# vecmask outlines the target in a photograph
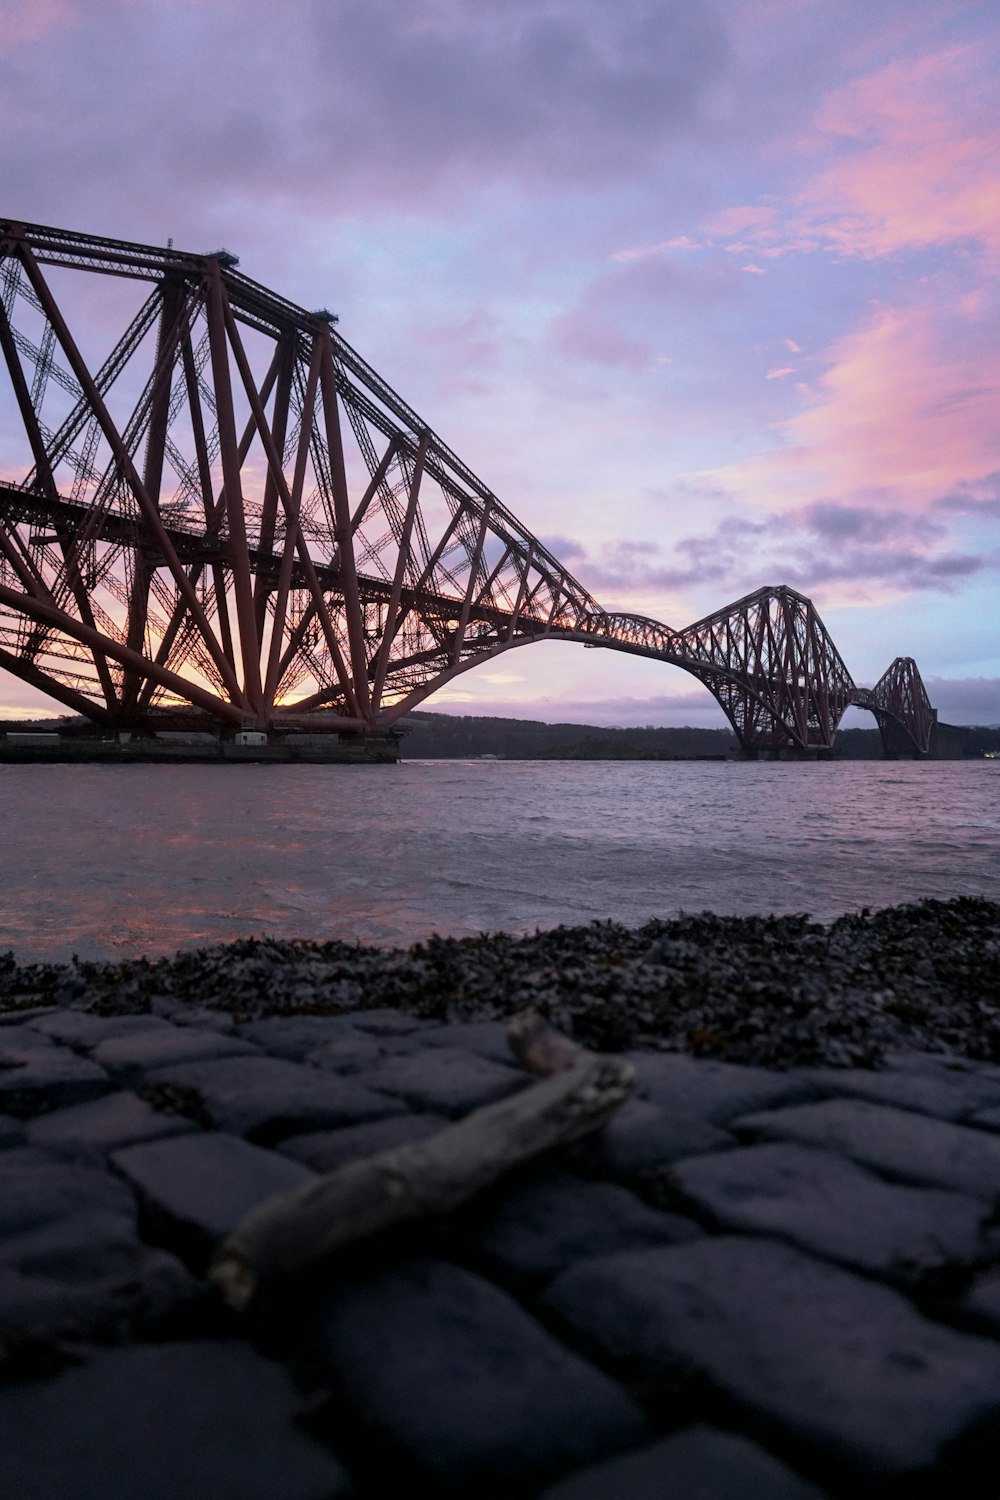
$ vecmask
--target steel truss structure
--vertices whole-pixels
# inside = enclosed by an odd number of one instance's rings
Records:
[[[454,676],[513,647],[555,637],[651,657],[691,671],[718,698],[745,750],[828,750],[848,703],[871,709],[884,732],[917,753],[927,753],[934,715],[912,659],[898,659],[873,690],[857,689],[811,602],[787,587],[765,588],[680,631],[643,617],[607,612],[337,332],[331,313],[305,311],[244,276],[226,251],[198,256],[0,219],[0,666],[113,733],[199,727],[369,734],[384,730]],[[113,319],[123,331],[111,350],[90,349]]]

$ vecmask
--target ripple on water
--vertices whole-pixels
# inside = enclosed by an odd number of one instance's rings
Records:
[[[336,938],[382,945],[408,944],[435,932],[459,936],[503,928],[518,931],[607,917],[629,923],[707,908],[726,914],[810,911],[816,918],[928,896],[979,895],[1000,899],[995,841],[984,835],[998,819],[991,763],[881,764],[478,762],[408,762],[395,767],[250,767],[3,767],[0,790],[6,877],[0,885],[0,948],[12,947],[19,958],[128,957],[267,932],[290,937]]]

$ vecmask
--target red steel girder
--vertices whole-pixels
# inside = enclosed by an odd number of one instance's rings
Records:
[[[849,702],[872,709],[882,727],[926,754],[934,716],[913,661],[900,657],[873,690],[857,689],[811,601],[786,586],[760,589],[680,631],[643,616],[606,611],[339,334],[328,312],[309,313],[245,277],[227,252],[198,255],[0,219],[0,393],[23,437],[21,456],[6,463],[0,483],[0,665],[112,729],[190,723],[193,713],[219,725],[310,726],[347,734],[387,727],[452,677],[508,649],[550,637],[659,659],[692,673],[717,697],[746,751],[828,751]],[[92,367],[74,327],[87,328],[85,285],[112,277],[122,289],[122,333],[105,358]]]

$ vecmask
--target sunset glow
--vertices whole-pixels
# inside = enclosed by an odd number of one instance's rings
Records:
[[[0,167],[4,216],[203,252],[223,245],[239,256],[241,271],[307,308],[331,307],[346,338],[603,604],[682,626],[763,585],[785,583],[814,599],[856,681],[872,684],[896,654],[914,655],[944,719],[1000,723],[1000,90],[1000,18],[992,7],[938,0],[775,0],[686,6],[681,0],[486,0],[327,0],[280,8],[253,0],[0,0]],[[723,722],[715,701],[680,671],[610,652],[547,643],[464,674],[423,705],[433,710],[629,724]],[[0,671],[0,715],[57,708]],[[0,397],[0,474],[16,474],[15,418]],[[96,360],[106,352],[99,308],[90,334]]]

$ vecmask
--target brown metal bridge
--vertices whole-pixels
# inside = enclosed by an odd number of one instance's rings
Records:
[[[341,337],[330,312],[307,312],[245,277],[225,250],[199,256],[0,219],[0,666],[111,733],[200,728],[371,734],[383,731],[454,676],[514,647],[546,639],[577,641],[656,659],[691,672],[716,696],[746,751],[829,751],[848,704],[871,710],[892,753],[927,754],[935,716],[912,658],[897,658],[873,689],[857,688],[811,601],[788,587],[766,587],[679,631],[642,616],[606,611]],[[106,327],[123,330],[109,352]]]

